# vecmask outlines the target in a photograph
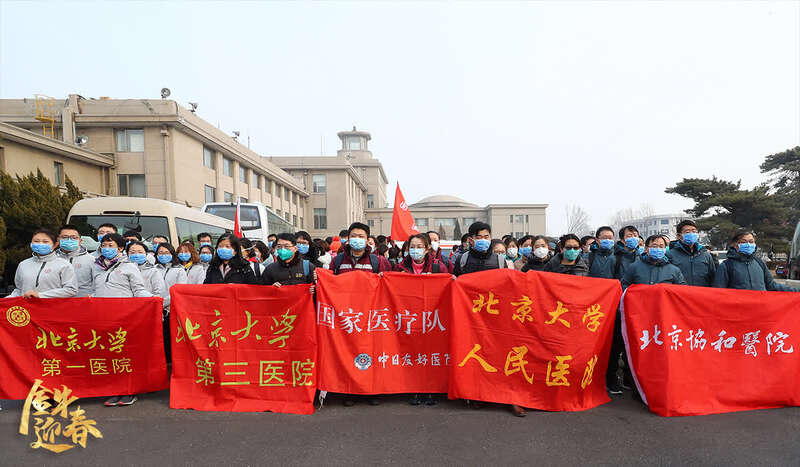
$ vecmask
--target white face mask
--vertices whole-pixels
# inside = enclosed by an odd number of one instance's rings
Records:
[[[433,251],[438,251],[440,243],[441,242],[436,241],[432,241],[431,244],[431,248],[432,246]]]
[[[507,250],[507,255],[510,257],[516,258],[518,254],[518,249],[512,247]]]
[[[549,251],[550,250],[546,247],[539,247],[534,250],[534,255],[540,259],[544,259],[548,255]]]

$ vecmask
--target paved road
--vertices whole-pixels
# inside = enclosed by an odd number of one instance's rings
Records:
[[[45,463],[64,465],[208,465],[279,464],[332,465],[355,464],[443,464],[447,465],[514,464],[576,465],[581,464],[713,465],[798,465],[800,461],[800,407],[696,417],[664,418],[653,415],[626,394],[601,407],[578,413],[534,412],[522,419],[511,416],[505,408],[493,405],[482,410],[468,410],[460,402],[448,401],[433,407],[413,407],[401,396],[392,397],[377,408],[364,405],[346,408],[334,400],[312,417],[264,413],[219,413],[169,409],[167,391],[143,396],[133,407],[103,408],[101,398],[80,401],[90,418],[96,419],[105,438],[90,440],[86,449],[76,448],[58,455],[28,448],[29,439],[17,434],[21,403],[4,401],[0,419],[0,465],[37,465]]]

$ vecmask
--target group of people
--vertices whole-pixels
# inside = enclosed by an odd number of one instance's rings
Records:
[[[306,232],[272,234],[265,243],[224,233],[213,243],[209,233],[197,234],[196,243],[189,239],[173,246],[165,235],[155,235],[149,248],[138,231],[128,231],[120,235],[114,224],[102,224],[96,229],[100,247],[91,254],[81,244],[81,234],[75,225],[63,225],[57,234],[46,229],[35,230],[31,240],[32,256],[19,264],[11,297],[40,298],[75,297],[162,297],[164,308],[164,331],[165,351],[169,359],[169,331],[167,318],[170,304],[170,288],[176,284],[258,284],[272,286],[310,284],[313,294],[317,268],[331,269],[336,275],[358,271],[377,274],[392,270],[412,274],[447,273],[455,276],[500,268],[557,273],[620,280],[624,289],[633,284],[667,283],[708,287],[779,291],[798,291],[777,283],[764,262],[756,253],[756,236],[750,231],[737,231],[730,239],[726,260],[721,265],[699,241],[697,226],[692,220],[683,220],[676,228],[677,241],[662,235],[653,235],[643,240],[635,226],[626,226],[615,233],[609,225],[598,228],[594,236],[563,235],[556,244],[542,235],[493,239],[490,225],[483,222],[472,223],[459,246],[444,254],[438,233],[433,231],[410,236],[399,246],[385,236],[371,236],[369,226],[356,222],[335,237],[314,239]],[[620,318],[617,313],[605,386],[610,394],[621,394],[633,386],[630,370],[622,363],[624,350]],[[106,406],[131,405],[136,401],[136,395],[120,395],[107,399]],[[415,395],[411,404],[436,404],[432,395]],[[525,408],[512,406],[514,415],[525,416]],[[376,397],[366,397],[371,406],[380,403]],[[355,398],[347,397],[344,405],[353,405]]]

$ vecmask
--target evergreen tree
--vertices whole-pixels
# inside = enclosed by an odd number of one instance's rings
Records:
[[[453,240],[460,241],[461,238],[463,234],[460,227],[460,223],[457,219],[456,221],[453,236]]]

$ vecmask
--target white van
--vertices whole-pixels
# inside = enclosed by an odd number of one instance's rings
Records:
[[[262,203],[255,202],[239,203],[240,211],[240,226],[244,237],[253,240],[260,240],[266,243],[268,235],[286,232],[290,233],[294,233],[296,229],[288,222],[283,219]],[[236,203],[228,202],[205,203],[201,209],[204,212],[225,218],[231,221],[234,221],[236,209]]]
[[[153,236],[164,235],[174,247],[187,240],[191,241],[197,246],[197,233],[210,233],[214,244],[221,235],[233,231],[233,222],[218,216],[214,216],[186,206],[159,199],[130,197],[99,197],[79,200],[71,209],[68,218],[68,223],[76,226],[82,238],[82,244],[89,252],[98,248],[97,229],[101,224],[108,223],[115,225],[120,235],[129,230],[135,230],[141,234],[145,243],[150,247]]]

